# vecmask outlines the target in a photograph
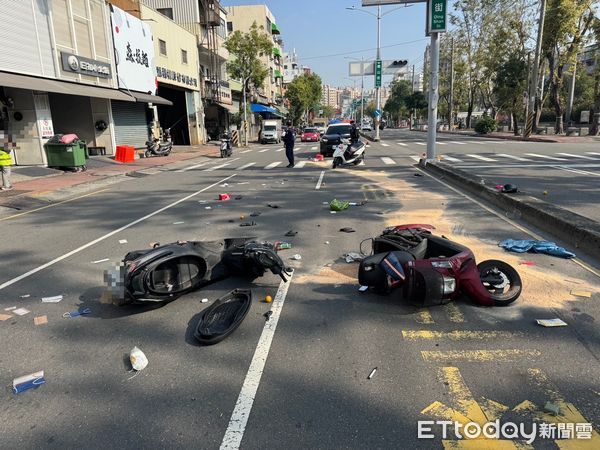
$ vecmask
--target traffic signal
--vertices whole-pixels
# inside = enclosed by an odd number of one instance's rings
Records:
[[[407,65],[408,63],[408,61],[406,60],[395,60],[392,62],[392,66],[399,67],[403,67]]]

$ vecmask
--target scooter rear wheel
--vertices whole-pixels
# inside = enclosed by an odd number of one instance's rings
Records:
[[[481,282],[490,294],[496,306],[507,306],[516,300],[520,296],[522,289],[522,281],[517,271],[511,265],[499,260],[486,260],[477,265],[479,272]]]
[[[332,164],[332,169],[334,169],[342,164],[342,159],[339,157],[335,157]]]
[[[150,158],[152,156],[152,152],[149,150],[148,149],[145,153],[145,157],[148,158]]]

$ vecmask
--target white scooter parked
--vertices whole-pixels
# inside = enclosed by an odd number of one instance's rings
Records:
[[[351,143],[350,139],[341,139],[341,142],[334,151],[332,168],[334,169],[337,167],[347,165],[357,165],[364,161],[366,146],[362,141],[358,141],[355,143]]]

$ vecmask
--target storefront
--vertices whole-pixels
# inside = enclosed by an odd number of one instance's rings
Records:
[[[111,101],[111,111],[114,127],[116,145],[129,145],[138,148],[144,148],[153,131],[156,119],[153,105],[160,104],[168,106],[172,105],[171,101],[156,95],[156,65],[152,30],[149,24],[137,18],[114,6],[110,6],[118,86],[121,91],[133,97],[136,102],[127,102],[116,100]]]
[[[133,97],[117,90],[108,11],[104,0],[82,0],[75,2],[64,0],[54,0],[50,7],[48,2],[0,2],[0,14],[3,18],[2,38],[2,51],[0,55],[0,102],[3,144],[15,145],[15,162],[20,165],[37,165],[46,163],[44,145],[54,133],[75,133],[89,145],[105,147],[109,153],[113,149],[114,138],[111,123],[110,100],[134,101]]]
[[[157,95],[169,101],[172,105],[156,104],[155,109],[159,127],[161,131],[169,129],[172,140],[176,145],[195,145],[205,142],[206,138],[204,127],[204,112],[200,94],[199,64],[198,60],[197,37],[167,17],[148,7],[141,5],[141,11],[142,19],[151,25],[154,42],[154,48],[156,67],[156,77],[158,86]]]

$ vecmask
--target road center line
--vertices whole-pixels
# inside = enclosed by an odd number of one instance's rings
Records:
[[[326,171],[322,170],[316,186],[315,188],[316,190],[320,190],[322,182],[324,177],[325,172]]]
[[[265,366],[268,355],[285,300],[292,279],[293,273],[289,278],[288,282],[281,281],[271,309],[272,313],[270,319],[266,321],[256,349],[234,409],[220,447],[220,450],[236,450],[240,448],[244,433]]]
[[[1,290],[26,278],[65,259],[70,257],[106,239],[150,218],[179,204],[224,182],[237,175],[233,174],[187,196],[138,219],[108,233],[96,239],[73,250],[19,276],[0,284],[0,290]]]

